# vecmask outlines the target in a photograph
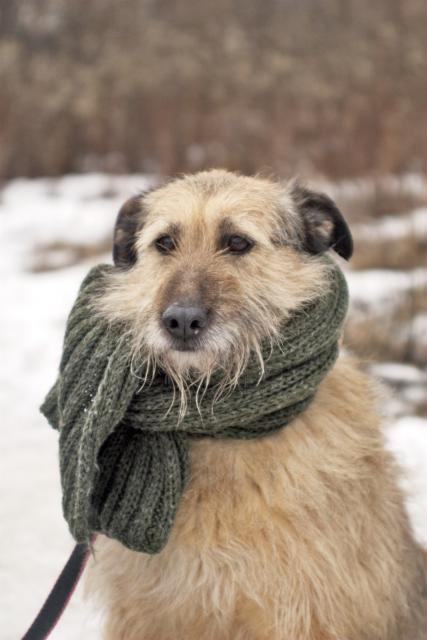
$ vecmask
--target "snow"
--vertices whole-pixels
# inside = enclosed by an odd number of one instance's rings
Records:
[[[100,174],[91,174],[79,176],[67,176],[56,179],[17,179],[10,182],[1,192],[0,209],[2,251],[7,252],[2,258],[2,269],[13,273],[17,263],[24,268],[29,268],[34,248],[54,242],[86,245],[97,243],[110,236],[114,221],[120,207],[126,199],[150,186],[153,181],[152,177],[140,175],[130,176],[112,176]]]
[[[427,268],[418,268],[406,271],[379,269],[356,271],[347,270],[346,274],[349,287],[351,304],[355,310],[359,308],[365,311],[369,308],[369,312],[382,314],[386,311],[393,309],[400,300],[402,295],[427,286]]]
[[[103,257],[62,270],[36,274],[27,271],[35,245],[60,239],[83,243],[97,242],[110,233],[118,209],[125,199],[148,185],[149,178],[136,176],[114,178],[95,176],[73,176],[58,180],[14,180],[3,190],[0,201],[1,243],[0,265],[2,282],[2,312],[0,318],[0,350],[2,357],[0,371],[0,397],[2,420],[0,464],[2,471],[2,499],[0,503],[0,543],[3,551],[0,567],[0,619],[1,637],[5,640],[14,640],[22,635],[46,597],[74,544],[62,517],[60,487],[57,458],[57,438],[39,412],[39,405],[55,378],[61,351],[65,321],[82,279],[91,265]],[[84,603],[80,584],[61,622],[51,636],[52,640],[74,640],[81,637],[91,640],[99,638],[97,615]],[[108,199],[102,196],[107,188],[116,190],[117,195]]]
[[[427,238],[427,207],[422,207],[400,216],[383,216],[380,220],[366,224],[355,225],[352,230],[354,235],[359,241],[363,239],[377,239],[390,240],[399,239],[408,235],[414,235],[420,238]]]
[[[15,639],[23,633],[49,591],[73,545],[62,517],[57,455],[57,439],[38,410],[41,401],[54,380],[59,360],[65,319],[88,264],[65,271],[36,275],[17,273],[8,277],[2,288],[3,306],[0,334],[0,348],[2,355],[0,378],[2,425],[1,439],[2,499],[0,506],[0,541],[3,550],[8,549],[3,555],[0,567],[2,590],[0,597],[0,626],[4,640]],[[83,607],[80,587],[57,630],[52,635],[53,640],[70,640],[77,637],[98,638],[88,608]]]
[[[153,178],[145,176],[109,176],[96,174],[81,176],[69,176],[59,179],[13,180],[0,193],[0,266],[2,285],[2,308],[0,316],[0,395],[2,422],[0,454],[2,497],[0,504],[0,544],[3,551],[0,563],[0,627],[2,640],[15,640],[23,634],[44,600],[73,546],[73,542],[62,517],[57,455],[57,438],[39,412],[38,407],[55,378],[60,355],[65,321],[81,280],[91,265],[108,257],[99,256],[75,266],[39,273],[30,270],[36,245],[59,241],[87,244],[100,242],[109,235],[119,207],[125,199],[150,184]],[[403,485],[408,494],[408,507],[418,538],[427,545],[427,424],[419,418],[404,416],[386,429],[390,449],[396,454],[405,470]],[[358,300],[387,300],[412,285],[414,279],[426,277],[423,270],[411,274],[382,272],[349,273],[350,291]],[[63,617],[51,636],[52,640],[97,640],[100,636],[98,619],[88,604],[84,602],[80,584]],[[411,368],[391,363],[380,375],[419,382],[422,374]]]
[[[396,421],[385,430],[388,448],[396,457],[397,461],[406,472],[401,477],[401,486],[407,497],[406,504],[414,531],[416,537],[420,544],[427,548],[427,434],[427,419],[411,416],[405,416]]]
[[[406,175],[398,177],[392,175],[373,178],[364,178],[343,180],[335,183],[323,182],[322,187],[336,198],[342,197],[351,198],[372,197],[378,192],[394,193],[398,194],[403,192],[424,198],[427,193],[427,183],[424,177],[420,174],[406,174]]]
[[[383,412],[386,418],[386,424],[390,423],[391,418],[400,419],[409,415],[414,412],[414,407],[425,408],[427,401],[427,367],[419,368],[411,365],[389,362],[370,364],[367,368],[370,374],[372,375],[383,383],[383,396],[382,400]]]
[[[403,340],[411,339],[418,347],[421,352],[424,359],[427,360],[427,313],[420,313],[413,317],[409,327],[404,328],[400,337]]]
[[[408,384],[412,383],[413,384],[427,385],[427,374],[413,365],[389,362],[382,362],[371,366],[370,369],[373,374],[392,383]]]

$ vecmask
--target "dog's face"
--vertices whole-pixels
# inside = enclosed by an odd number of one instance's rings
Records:
[[[179,179],[146,194],[132,199],[123,206],[118,216],[114,237],[114,262],[119,267],[99,305],[110,319],[126,320],[133,332],[136,348],[145,358],[159,363],[175,377],[189,370],[197,370],[206,376],[219,365],[235,379],[243,369],[251,352],[260,353],[260,343],[265,338],[276,340],[281,323],[291,311],[321,291],[325,284],[325,268],[317,256],[332,247],[347,260],[352,253],[352,241],[347,225],[333,202],[325,196],[313,193],[293,183],[286,186],[264,179],[239,176],[225,171],[210,171]]]

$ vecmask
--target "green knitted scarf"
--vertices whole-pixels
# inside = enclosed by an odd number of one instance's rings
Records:
[[[160,551],[167,541],[188,475],[188,449],[191,438],[252,438],[264,436],[286,425],[309,405],[319,384],[336,360],[340,335],[348,304],[347,286],[342,271],[327,257],[330,286],[327,291],[295,312],[282,328],[280,346],[271,353],[269,345],[264,345],[265,372],[260,382],[259,365],[255,358],[251,359],[235,390],[211,408],[216,392],[215,383],[209,384],[203,400],[201,417],[193,399],[183,420],[179,422],[177,403],[173,401],[173,392],[160,373],[149,384],[141,385],[144,372],[131,370],[131,350],[129,334],[124,325],[108,323],[92,312],[91,301],[103,291],[105,276],[116,268],[105,264],[94,267],[86,277],[68,319],[59,374],[41,409],[53,427],[59,430],[59,452],[64,514],[74,538],[80,542],[88,541],[92,532],[101,532],[135,550],[152,554]]]

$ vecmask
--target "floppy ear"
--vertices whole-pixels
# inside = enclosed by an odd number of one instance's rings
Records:
[[[113,240],[113,261],[116,266],[125,267],[129,267],[135,264],[137,257],[135,245],[137,231],[141,228],[143,223],[142,194],[131,198],[124,203],[119,212],[115,224]]]
[[[349,228],[343,216],[333,200],[323,193],[314,192],[296,183],[292,190],[292,195],[302,219],[303,227],[302,232],[304,249],[310,253],[315,254],[323,253],[331,248],[344,259],[349,260],[353,252],[353,239]]]

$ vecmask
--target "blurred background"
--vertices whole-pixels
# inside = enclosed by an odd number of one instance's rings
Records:
[[[407,504],[418,538],[427,546],[427,394],[427,38],[427,6],[424,0],[203,0],[0,0],[0,264],[2,287],[0,330],[1,465],[4,470],[0,500],[1,577],[0,618],[5,640],[16,639],[38,609],[72,544],[61,516],[55,435],[37,412],[40,403],[56,375],[66,316],[83,276],[92,264],[109,258],[112,228],[120,203],[139,190],[179,173],[215,167],[287,178],[296,175],[333,195],[351,225],[357,246],[347,272],[352,301],[345,342],[385,384],[383,406],[386,441],[406,470],[402,482],[408,495]],[[52,639],[99,638],[98,624],[89,609],[82,605],[79,590]]]

